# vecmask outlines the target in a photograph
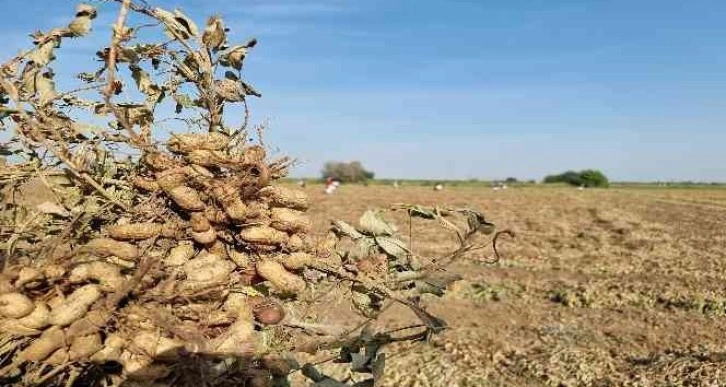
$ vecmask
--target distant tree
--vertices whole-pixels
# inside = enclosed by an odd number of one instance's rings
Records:
[[[330,162],[326,162],[323,167],[322,174],[323,179],[332,178],[337,179],[344,183],[353,183],[364,182],[373,179],[376,175],[371,171],[367,170],[363,167],[362,163],[358,161],[346,162],[336,162],[332,161]]]
[[[577,172],[575,171],[567,171],[563,173],[555,175],[549,175],[544,178],[543,183],[564,183],[575,186],[596,187],[609,187],[609,179],[599,170],[588,169]]]
[[[517,183],[518,181],[518,179],[514,177],[508,177],[505,179],[505,183],[512,184]]]

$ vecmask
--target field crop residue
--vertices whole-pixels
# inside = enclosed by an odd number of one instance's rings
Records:
[[[434,191],[426,187],[344,186],[333,195],[324,195],[320,186],[307,186],[313,204],[310,211],[318,234],[323,234],[332,218],[354,222],[363,211],[400,202],[445,206],[469,206],[481,210],[498,228],[516,231],[516,240],[501,239],[502,260],[492,265],[475,261],[492,255],[488,249],[449,269],[465,277],[442,299],[424,298],[421,303],[448,322],[451,328],[423,346],[391,346],[387,352],[385,386],[588,385],[715,385],[726,378],[726,221],[726,190],[631,189],[579,190],[572,188],[517,188],[497,191],[482,187],[460,187]],[[424,254],[444,254],[457,244],[450,235],[412,223],[413,247]],[[402,326],[415,323],[415,317],[402,309],[387,310],[384,320]],[[400,228],[408,228],[407,218],[394,219]]]

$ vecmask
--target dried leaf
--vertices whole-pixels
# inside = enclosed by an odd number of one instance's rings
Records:
[[[174,18],[177,23],[183,27],[183,31],[188,37],[194,36],[198,36],[199,32],[198,28],[194,22],[180,11],[176,9],[174,13]]]
[[[380,353],[373,362],[371,366],[372,375],[374,380],[380,380],[383,376],[385,368],[385,360],[386,356],[385,353]]]
[[[376,244],[385,252],[389,255],[398,258],[405,258],[410,254],[410,250],[409,250],[404,242],[394,237],[376,237],[375,240]]]
[[[226,42],[226,31],[222,19],[218,16],[213,16],[208,19],[202,38],[202,42],[208,49],[217,50],[221,48]]]
[[[245,95],[249,95],[259,97],[263,96],[252,86],[250,84],[243,81],[239,81],[243,92]]]
[[[163,90],[157,85],[153,83],[148,73],[139,67],[135,65],[131,65],[130,68],[132,72],[132,76],[136,82],[138,89],[148,97],[147,100],[149,103],[154,104],[160,101],[163,96]]]
[[[363,214],[359,220],[359,231],[367,235],[378,236],[384,236],[393,235],[396,231],[395,226],[385,221],[381,216],[379,212],[371,210],[368,210]]]
[[[412,206],[408,208],[408,212],[410,216],[415,217],[432,220],[436,218],[437,216],[435,209],[426,207],[418,206]]]
[[[142,125],[149,124],[153,122],[153,113],[145,105],[131,104],[119,104],[118,106],[122,111],[123,115],[130,125]]]
[[[365,237],[362,234],[351,225],[343,221],[336,220],[332,222],[332,231],[341,236],[347,236],[354,240]]]
[[[159,19],[166,26],[166,35],[173,39],[178,37],[185,40],[198,35],[198,29],[194,22],[176,9],[173,13],[157,7],[152,10],[153,15]]]
[[[220,56],[220,63],[222,66],[231,67],[240,70],[242,66],[247,53],[247,47],[243,46],[234,46],[230,48]]]
[[[41,74],[37,74],[35,81],[35,90],[39,97],[39,101],[40,105],[45,105],[53,100],[57,95],[55,88],[55,84],[53,80],[53,73],[49,71]]]
[[[374,238],[359,238],[349,251],[347,252],[346,259],[356,261],[365,258],[375,253],[376,253],[376,244]]]
[[[47,214],[55,215],[63,217],[67,217],[71,215],[64,207],[56,203],[46,201],[36,206],[36,209],[42,213]]]
[[[421,294],[432,294],[440,297],[444,295],[444,289],[431,283],[424,281],[414,281],[415,287],[417,291]]]
[[[351,297],[351,299],[354,307],[364,316],[368,318],[374,318],[377,314],[377,310],[373,306],[373,301],[370,296],[364,293],[353,291]]]
[[[92,19],[95,19],[97,15],[97,11],[96,8],[90,5],[81,3],[77,6],[76,11],[76,17],[80,17],[83,16],[88,17]]]
[[[55,59],[54,50],[58,43],[54,40],[50,41],[41,45],[32,51],[28,55],[28,59],[34,63],[39,66],[45,66]]]
[[[68,26],[69,33],[68,36],[73,37],[79,37],[87,35],[91,31],[92,21],[90,16],[83,15],[81,16],[77,16]]]
[[[356,372],[368,372],[368,363],[369,359],[366,355],[357,353],[351,353],[351,371]]]

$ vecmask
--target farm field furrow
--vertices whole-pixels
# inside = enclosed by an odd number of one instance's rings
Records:
[[[318,186],[307,187],[314,204],[311,210],[319,234],[324,232],[330,219],[354,221],[363,210],[400,203],[448,206],[467,206],[480,209],[500,229],[512,229],[518,238],[501,242],[502,260],[495,264],[482,264],[474,256],[449,268],[465,278],[441,299],[427,297],[423,303],[437,315],[445,318],[452,328],[422,347],[391,347],[385,386],[585,385],[706,385],[726,380],[726,250],[726,190],[619,189],[582,191],[570,188],[517,188],[501,191],[472,187],[451,188],[438,192],[422,187],[345,186],[333,195],[324,195]],[[444,254],[456,244],[449,236],[416,223],[412,227],[414,249],[426,255]],[[415,318],[399,308],[386,311],[385,320],[403,326],[415,322]],[[394,219],[401,228],[408,227],[407,219],[400,217]]]

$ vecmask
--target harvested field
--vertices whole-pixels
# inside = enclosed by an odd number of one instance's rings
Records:
[[[457,264],[450,269],[465,277],[443,299],[429,298],[423,301],[434,314],[445,318],[452,328],[423,346],[388,348],[386,386],[584,385],[717,385],[726,379],[726,234],[726,189],[634,189],[578,190],[571,188],[516,188],[503,191],[472,187],[451,188],[438,192],[425,187],[344,186],[335,195],[324,195],[318,186],[308,186],[312,204],[310,212],[318,232],[322,234],[330,219],[355,220],[364,210],[399,202],[479,208],[500,229],[511,229],[517,233],[517,240],[501,242],[502,261],[492,265],[470,261]],[[449,236],[413,223],[413,247],[428,254],[443,253],[456,244]],[[416,322],[405,310],[387,310],[385,320],[403,326]],[[399,218],[396,223],[407,228],[407,220]]]

